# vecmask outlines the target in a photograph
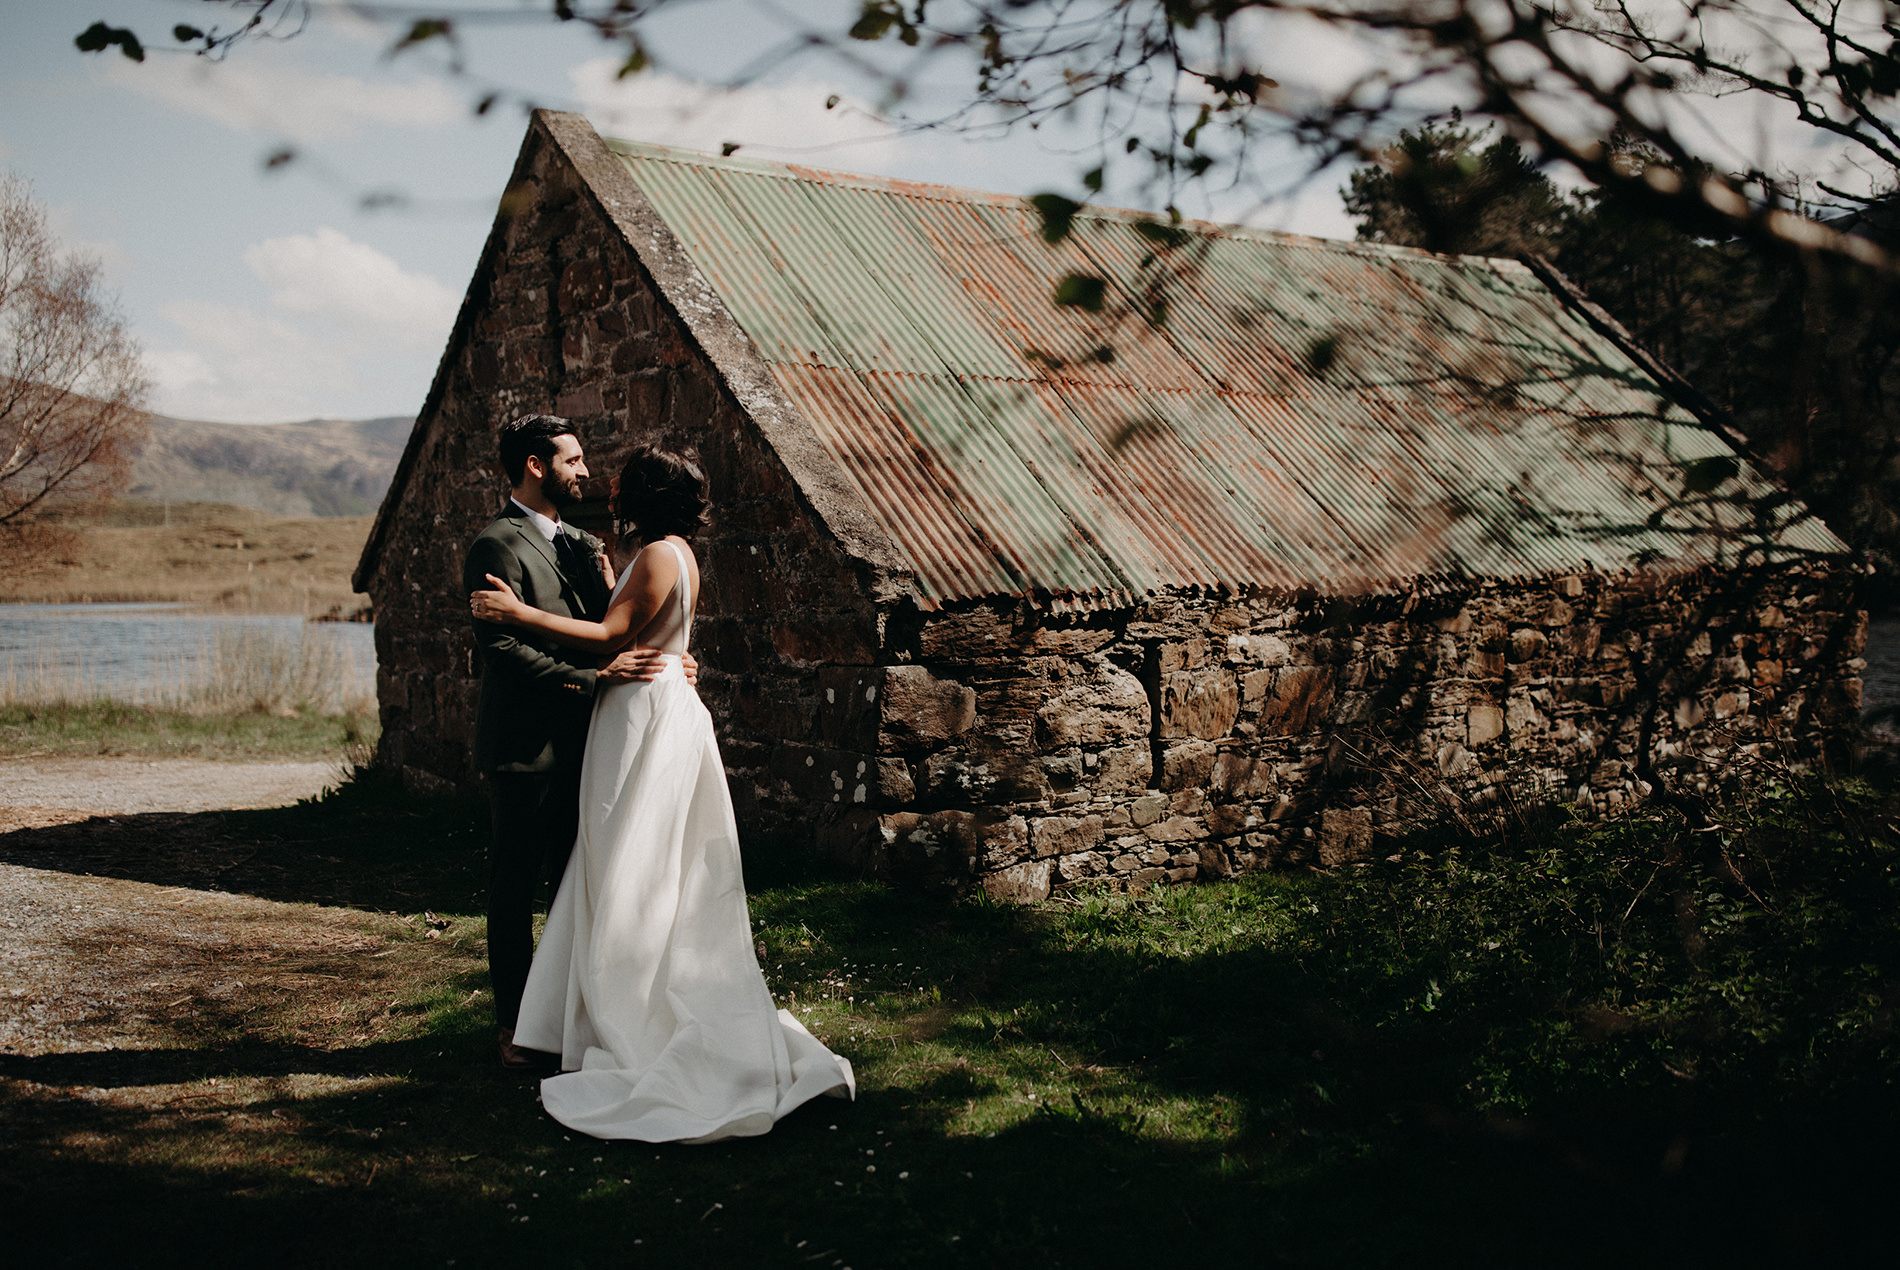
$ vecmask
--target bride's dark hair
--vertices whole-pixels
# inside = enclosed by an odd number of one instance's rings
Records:
[[[642,541],[655,541],[671,534],[690,539],[709,520],[710,505],[708,481],[692,455],[675,454],[652,446],[640,446],[631,453],[621,471],[611,509],[618,527],[636,528]]]

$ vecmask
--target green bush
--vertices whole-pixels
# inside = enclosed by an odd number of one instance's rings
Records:
[[[1288,938],[1297,957],[1359,1022],[1414,1053],[1435,1055],[1478,1110],[1545,1111],[1609,1091],[1638,1102],[1668,1101],[1685,1087],[1820,1098],[1892,1080],[1897,1052],[1889,1000],[1900,964],[1900,855],[1884,798],[1868,785],[1783,774],[1720,812],[1684,801],[1679,811],[1657,805],[1608,823],[1581,823],[1553,809],[1529,833],[1424,836],[1393,859],[1314,882],[1308,912]]]

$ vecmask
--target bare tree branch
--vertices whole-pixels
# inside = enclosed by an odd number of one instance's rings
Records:
[[[1373,155],[1401,128],[1427,121],[1429,101],[1461,98],[1466,118],[1496,121],[1544,161],[1563,161],[1600,187],[1626,189],[1710,229],[1780,247],[1842,255],[1888,274],[1900,267],[1873,243],[1806,218],[1802,184],[1758,171],[1738,173],[1670,119],[1669,104],[1742,97],[1787,108],[1790,120],[1825,135],[1871,164],[1870,200],[1900,186],[1900,7],[1896,0],[887,0],[866,0],[845,31],[806,26],[791,43],[829,52],[884,80],[893,103],[906,98],[908,70],[851,51],[889,40],[916,49],[919,60],[967,53],[976,68],[966,101],[912,126],[937,130],[993,121],[1029,127],[1092,109],[1101,126],[1104,155],[1115,141],[1150,163],[1169,206],[1191,182],[1240,182],[1261,136],[1277,133],[1304,145],[1315,173],[1338,159]],[[652,64],[640,34],[643,23],[687,0],[557,0],[517,8],[357,0],[342,6],[391,30],[391,54],[434,44],[450,48],[449,74],[465,75],[457,34],[470,27],[506,22],[562,22],[623,48],[623,76]],[[1315,91],[1281,84],[1271,72],[1272,32],[1313,25],[1381,47],[1392,55],[1349,83]],[[174,27],[175,43],[202,56],[224,58],[248,40],[294,37],[325,4],[322,0],[205,0],[234,19],[222,25]],[[79,38],[82,49],[143,55],[147,41],[98,24]],[[1633,168],[1606,144],[1612,133],[1636,139],[1659,163]],[[486,111],[498,96],[486,91],[475,108]]]
[[[99,264],[84,258],[61,256],[24,179],[0,173],[0,527],[14,525],[55,498],[76,499],[106,495],[123,489],[137,444],[144,438],[148,421],[142,407],[149,388],[138,350],[114,304],[101,288]]]

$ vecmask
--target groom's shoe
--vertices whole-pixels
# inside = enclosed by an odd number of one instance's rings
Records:
[[[498,1047],[502,1067],[512,1070],[537,1070],[550,1065],[551,1055],[515,1044],[513,1040],[514,1030],[510,1028],[500,1029]]]

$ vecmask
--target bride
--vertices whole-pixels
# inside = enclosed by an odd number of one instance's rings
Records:
[[[787,1011],[776,1009],[755,958],[733,812],[710,715],[682,673],[700,570],[687,539],[707,520],[706,480],[693,462],[645,447],[628,458],[610,501],[621,544],[637,540],[601,623],[559,617],[525,605],[498,577],[471,596],[471,611],[480,619],[537,629],[569,647],[604,654],[635,644],[666,653],[667,666],[655,680],[604,686],[597,699],[583,759],[579,834],[533,961],[514,1040],[527,1048],[560,1053],[562,1073],[542,1081],[542,1105],[562,1124],[599,1138],[701,1142],[766,1133],[777,1119],[818,1094],[855,1095],[850,1062],[830,1052]]]

